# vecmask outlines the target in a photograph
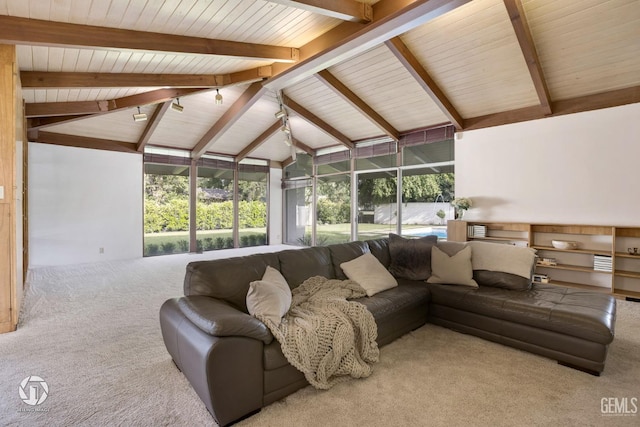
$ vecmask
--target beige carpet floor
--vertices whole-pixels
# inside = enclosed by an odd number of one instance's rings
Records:
[[[0,335],[0,425],[21,426],[107,426],[206,426],[215,424],[190,385],[172,363],[162,341],[157,311],[164,300],[181,294],[185,265],[190,261],[250,252],[235,252],[222,251],[200,255],[185,255],[60,267],[39,268],[30,272],[21,325],[18,332]],[[616,339],[611,346],[606,368],[600,378],[557,365],[554,361],[428,324],[381,349],[381,359],[370,378],[341,384],[328,391],[318,391],[308,387],[264,409],[258,414],[240,423],[242,427],[265,426],[584,426],[640,426],[640,414],[608,415],[601,412],[602,399],[640,399],[640,304],[620,301]],[[36,412],[24,412],[33,408],[22,401],[18,392],[21,381],[29,375],[41,376],[49,385],[49,395]]]

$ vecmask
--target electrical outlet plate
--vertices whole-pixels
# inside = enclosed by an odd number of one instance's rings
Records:
[[[4,198],[4,186],[0,186],[0,200],[3,200]]]

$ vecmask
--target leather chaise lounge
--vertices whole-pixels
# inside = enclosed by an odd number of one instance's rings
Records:
[[[220,260],[192,262],[188,265],[184,285],[184,296],[166,301],[160,309],[160,321],[164,342],[177,367],[182,371],[219,425],[227,425],[245,417],[307,385],[304,375],[287,362],[277,342],[264,324],[248,314],[245,298],[251,281],[260,280],[267,266],[278,269],[293,289],[309,277],[320,275],[328,278],[347,279],[339,265],[370,252],[387,268],[391,262],[388,238],[368,241],[299,249]],[[549,285],[535,284],[528,290],[520,291],[481,286],[476,288],[428,283],[398,278],[398,287],[355,300],[364,304],[374,316],[378,329],[377,343],[382,346],[429,322],[554,359],[560,363],[597,375],[604,369],[608,346],[613,341],[616,309],[615,299],[609,295]]]

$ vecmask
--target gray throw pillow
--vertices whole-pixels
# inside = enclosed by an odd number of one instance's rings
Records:
[[[431,254],[432,248],[437,242],[437,236],[433,235],[417,238],[405,238],[390,232],[389,239],[390,264],[389,271],[397,278],[403,278],[413,280],[427,280],[431,275]]]

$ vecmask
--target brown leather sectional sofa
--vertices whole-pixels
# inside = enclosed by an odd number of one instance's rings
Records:
[[[184,285],[184,297],[167,300],[160,310],[160,321],[165,344],[177,367],[183,372],[218,423],[226,425],[249,415],[307,385],[304,375],[287,362],[277,342],[263,323],[248,314],[245,300],[250,282],[261,279],[267,266],[278,269],[293,289],[311,276],[347,279],[339,265],[370,251],[386,268],[391,262],[387,238],[369,241],[285,251],[219,260],[193,262],[188,265]],[[555,359],[560,363],[598,375],[604,368],[608,345],[613,341],[616,310],[615,299],[609,295],[536,283],[530,290],[518,291],[489,287],[472,288],[399,279],[399,286],[359,300],[372,312],[378,326],[378,344],[382,346],[429,321],[442,326]]]

